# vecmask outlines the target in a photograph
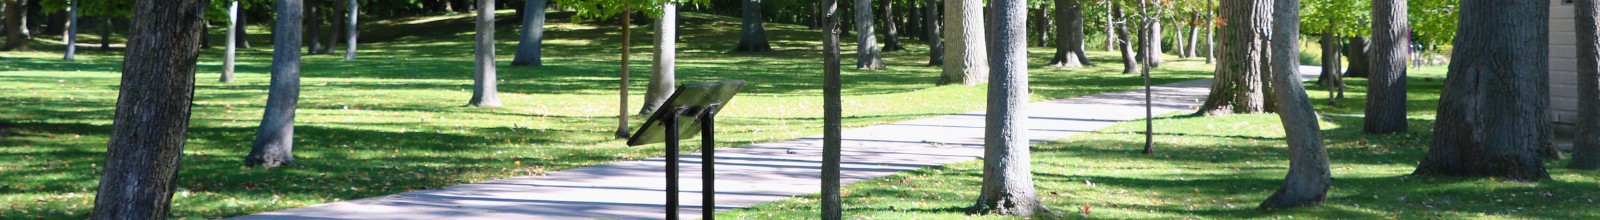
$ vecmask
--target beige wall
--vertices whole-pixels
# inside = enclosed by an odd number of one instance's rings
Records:
[[[1564,0],[1551,0],[1550,23],[1550,47],[1549,54],[1551,93],[1551,116],[1557,124],[1570,124],[1575,122],[1576,110],[1576,40],[1573,6]]]

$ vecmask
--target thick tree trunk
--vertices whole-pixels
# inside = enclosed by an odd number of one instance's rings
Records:
[[[513,60],[512,65],[534,67],[542,66],[542,46],[543,28],[546,16],[546,6],[547,0],[526,0],[524,6],[525,14],[522,19],[522,24],[518,49]]]
[[[169,219],[170,203],[177,186],[177,178],[190,119],[199,39],[204,35],[202,17],[206,6],[197,0],[161,1],[141,0],[134,3],[134,28],[124,57],[121,86],[104,164],[105,169],[100,179],[92,213],[94,219]]]
[[[1026,45],[1026,7],[1023,0],[991,0],[990,6],[994,13],[992,19],[994,26],[989,27],[993,36],[988,49],[990,68],[986,114],[984,168],[981,192],[970,212],[976,214],[997,214],[1030,217],[1048,212],[1040,202],[1032,180],[1029,143],[1025,121],[1028,101],[1028,71]]]
[[[308,42],[307,47],[307,54],[317,54],[323,46],[319,40],[321,19],[320,12],[318,6],[321,0],[305,0],[305,14],[304,27],[306,32],[304,39]]]
[[[628,116],[629,109],[628,105],[629,91],[629,59],[631,44],[631,16],[623,16],[621,25],[622,39],[619,78],[619,98],[618,127],[614,134],[615,138],[628,138],[630,132]],[[624,5],[624,15],[632,15],[631,5]]]
[[[1067,68],[1078,67],[1088,64],[1088,60],[1084,55],[1083,43],[1084,45],[1082,8],[1081,3],[1075,0],[1055,0],[1055,22],[1057,25],[1056,52],[1049,65],[1059,68]]]
[[[1367,78],[1370,74],[1370,69],[1368,53],[1369,52],[1368,39],[1363,37],[1350,37],[1347,44],[1344,45],[1342,52],[1348,62],[1347,68],[1344,76],[1349,77]]]
[[[944,65],[944,48],[942,32],[943,32],[941,19],[940,0],[926,0],[925,12],[924,23],[925,23],[924,34],[927,38],[930,46],[929,53],[929,57],[928,66],[940,66]]]
[[[655,25],[654,47],[653,52],[652,73],[649,79],[643,105],[639,114],[648,116],[658,110],[671,95],[674,91],[675,81],[675,44],[673,40],[677,34],[673,27],[677,27],[676,5],[671,3],[664,3],[660,9],[664,12]]]
[[[1578,119],[1572,147],[1573,156],[1568,168],[1589,170],[1600,169],[1600,31],[1600,7],[1595,0],[1575,0],[1575,7],[1576,17],[1578,75],[1577,79],[1578,99]]]
[[[1049,35],[1050,20],[1048,15],[1049,11],[1042,9],[1033,9],[1030,14],[1034,17],[1027,19],[1033,21],[1034,20],[1032,30],[1028,32],[1038,33],[1029,40],[1030,43],[1038,47],[1046,47],[1048,43]]]
[[[340,12],[337,6],[329,6],[328,8],[329,12],[325,12],[330,24],[328,32],[320,38],[324,41],[323,45],[326,45],[318,52],[321,54],[328,54],[332,52],[332,48],[336,48],[339,47],[339,43],[336,39],[343,34],[344,30],[343,29],[345,23],[345,19],[340,19]],[[333,5],[338,5],[335,0]]]
[[[497,72],[495,64],[494,23],[494,1],[488,0],[479,0],[477,7],[475,45],[474,80],[473,95],[469,101],[469,105],[480,107],[497,107],[502,105],[497,94]]]
[[[915,0],[911,0],[911,7],[908,8],[907,13],[909,17],[906,22],[905,28],[912,37],[919,40],[927,41],[928,40],[925,30],[924,22],[927,20],[923,18],[925,10],[921,10],[927,6],[919,6],[915,4]]]
[[[857,68],[864,69],[879,70],[886,69],[885,65],[882,59],[880,49],[877,44],[872,5],[872,0],[856,0],[854,4],[854,12],[856,20],[855,24],[857,39]]]
[[[1200,115],[1224,115],[1234,113],[1261,113],[1267,111],[1268,105],[1264,93],[1266,86],[1264,81],[1265,59],[1265,37],[1263,31],[1268,25],[1271,0],[1251,0],[1249,1],[1222,1],[1219,8],[1222,20],[1229,21],[1222,26],[1222,44],[1218,48],[1222,53],[1217,63],[1213,83],[1207,99],[1196,113]]]
[[[940,79],[936,85],[960,84],[969,86],[987,82],[989,71],[985,40],[984,19],[982,0],[945,0],[944,32],[943,36],[949,43],[944,45],[945,60]]]
[[[26,40],[22,33],[24,29],[22,24],[23,14],[21,8],[20,0],[0,0],[4,1],[5,9],[4,13],[5,19],[6,43],[0,46],[0,51],[28,51]]]
[[[345,60],[353,60],[356,58],[359,32],[358,30],[359,6],[357,0],[349,0],[349,4],[347,7],[348,15],[345,30],[346,43],[347,47],[345,51]]]
[[[232,83],[234,80],[235,61],[237,48],[238,26],[236,24],[240,17],[238,12],[239,6],[239,1],[232,1],[228,9],[229,21],[225,41],[225,50],[222,70],[219,81],[223,83]]]
[[[236,42],[238,48],[250,48],[250,45],[248,41],[247,18],[248,16],[241,14],[237,19],[237,23],[234,25],[237,31]]]
[[[887,26],[883,29],[886,32],[885,45],[881,51],[897,51],[906,49],[900,44],[897,26],[898,21],[894,15],[892,8],[894,0],[888,0],[883,2],[884,24]]]
[[[1148,45],[1146,51],[1150,54],[1149,58],[1150,58],[1149,66],[1153,68],[1155,67],[1159,67],[1164,60],[1162,56],[1163,52],[1161,43],[1162,41],[1162,25],[1159,18],[1149,25],[1147,30],[1145,33],[1148,38],[1141,38],[1141,42],[1145,41],[1145,39],[1149,39],[1149,43],[1143,45]]]
[[[246,159],[246,167],[261,166],[265,168],[273,168],[281,165],[292,164],[294,159],[292,154],[294,126],[293,122],[297,105],[300,86],[300,53],[298,49],[302,41],[301,27],[302,21],[302,0],[276,0],[274,7],[277,11],[274,29],[274,52],[268,98],[263,118],[259,126],[252,150]]]
[[[840,171],[842,143],[842,120],[841,79],[840,17],[835,0],[822,0],[821,9],[824,20],[822,26],[824,50],[823,58],[824,62],[824,134],[821,182],[821,220],[837,220],[842,219],[842,211]]]
[[[1378,0],[1373,2],[1372,8],[1373,20],[1372,24],[1373,44],[1369,51],[1371,57],[1370,64],[1372,72],[1367,85],[1368,90],[1363,129],[1366,133],[1379,134],[1401,133],[1407,131],[1406,61],[1409,49],[1409,26],[1407,22],[1407,8],[1405,0]]]
[[[772,50],[769,42],[765,34],[764,23],[760,0],[741,0],[742,22],[741,26],[740,39],[734,51],[757,52],[768,51]]]
[[[67,61],[75,61],[77,31],[80,25],[78,21],[79,1],[70,1],[70,6],[68,10],[68,22],[66,26],[66,32],[63,36],[64,40],[63,41],[66,47],[63,59]]]
[[[1134,55],[1134,51],[1131,36],[1127,29],[1129,20],[1123,9],[1120,1],[1113,1],[1110,14],[1118,19],[1114,22],[1116,31],[1116,41],[1118,45],[1124,66],[1123,70],[1123,74],[1131,74],[1139,71],[1139,66]]]
[[[1415,173],[1424,175],[1487,176],[1520,181],[1536,181],[1550,178],[1537,151],[1541,144],[1540,126],[1548,122],[1548,89],[1548,68],[1548,24],[1550,1],[1510,1],[1466,0],[1461,2],[1453,60],[1450,64],[1436,119],[1434,141]]]
[[[1326,197],[1331,181],[1330,163],[1323,142],[1318,117],[1301,83],[1298,63],[1299,51],[1299,0],[1276,0],[1272,11],[1271,54],[1272,60],[1278,61],[1271,64],[1271,73],[1275,82],[1273,94],[1281,103],[1275,106],[1285,131],[1289,152],[1290,166],[1284,182],[1277,191],[1266,199],[1259,207],[1265,209],[1276,209],[1320,204]]]

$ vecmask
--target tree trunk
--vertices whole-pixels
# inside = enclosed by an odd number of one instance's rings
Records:
[[[913,38],[920,40],[927,41],[928,39],[926,34],[920,34],[922,33],[926,33],[924,24],[926,20],[924,18],[924,10],[918,10],[928,6],[919,6],[915,4],[915,0],[910,2],[912,6],[907,10],[908,18],[905,25],[907,32],[911,34]]]
[[[1576,0],[1575,7],[1576,17],[1578,75],[1577,79],[1578,99],[1578,116],[1572,148],[1573,156],[1568,168],[1589,170],[1600,169],[1600,49],[1600,31],[1600,8],[1594,0]]]
[[[542,47],[543,27],[545,23],[547,0],[526,0],[524,6],[525,14],[522,19],[522,24],[518,49],[511,65],[518,66],[537,67],[542,66]]]
[[[1192,57],[1199,56],[1196,52],[1196,48],[1198,47],[1200,35],[1199,34],[1200,24],[1196,24],[1201,22],[1200,16],[1199,12],[1191,12],[1191,16],[1188,34],[1189,34],[1188,40],[1187,47],[1183,48],[1184,51],[1183,54],[1184,57]]]
[[[357,0],[350,0],[347,11],[348,11],[348,16],[345,28],[345,33],[347,47],[345,53],[345,60],[353,60],[356,58],[359,32],[357,28],[359,13],[359,6]]]
[[[1272,28],[1270,39],[1271,56],[1274,61],[1271,65],[1271,73],[1275,82],[1273,94],[1281,104],[1276,106],[1279,117],[1284,128],[1289,151],[1290,167],[1283,183],[1277,191],[1266,199],[1259,207],[1265,209],[1276,209],[1320,204],[1325,198],[1331,182],[1330,164],[1323,142],[1318,117],[1303,87],[1298,69],[1300,9],[1299,0],[1276,0],[1272,8]]]
[[[951,43],[944,45],[945,61],[943,65],[941,77],[936,85],[962,84],[970,86],[986,82],[989,71],[984,31],[984,19],[982,0],[945,0],[944,32],[943,37]]]
[[[1374,134],[1386,134],[1407,132],[1406,64],[1409,48],[1409,28],[1406,2],[1402,0],[1378,0],[1373,2],[1372,8],[1373,20],[1372,24],[1373,44],[1369,51],[1371,56],[1370,64],[1372,72],[1367,84],[1368,92],[1364,121],[1364,132]]]
[[[75,59],[77,32],[80,25],[78,21],[79,1],[70,1],[70,5],[68,11],[68,22],[66,26],[66,32],[63,36],[66,47],[63,59],[67,61],[74,61]]]
[[[140,0],[134,3],[134,28],[124,57],[121,86],[104,164],[105,171],[100,179],[92,213],[94,219],[169,219],[170,203],[177,186],[177,178],[190,119],[199,39],[204,35],[202,17],[206,6],[197,0],[167,1]]]
[[[305,0],[305,22],[303,25],[305,26],[306,32],[304,39],[308,41],[307,54],[318,54],[322,46],[320,39],[319,41],[321,18],[318,7],[321,0]]]
[[[765,34],[764,23],[760,0],[741,0],[742,21],[740,39],[734,51],[757,52],[768,51],[772,50],[769,42]]]
[[[621,30],[622,34],[622,43],[620,63],[619,79],[619,98],[618,127],[613,136],[617,138],[628,138],[629,134],[631,130],[628,123],[628,112],[629,108],[627,107],[629,95],[629,59],[631,44],[631,17],[632,12],[631,5],[624,5],[624,11]]]
[[[1210,6],[1212,6],[1212,0],[1206,0],[1206,6],[1208,9],[1206,27],[1206,45],[1205,64],[1214,64],[1215,53],[1217,47],[1215,40],[1215,28],[1219,25],[1218,22],[1217,17],[1214,12],[1216,10]]]
[[[100,29],[100,47],[99,49],[103,51],[110,50],[110,37],[112,28],[114,28],[114,23],[111,16],[103,16],[104,25]]]
[[[1265,99],[1264,67],[1265,37],[1260,30],[1267,28],[1271,6],[1271,0],[1252,0],[1248,1],[1222,1],[1220,5],[1221,19],[1229,22],[1223,24],[1222,43],[1218,48],[1222,53],[1216,66],[1215,74],[1211,89],[1206,101],[1195,114],[1202,115],[1224,115],[1232,113],[1263,113],[1270,106]],[[1296,62],[1292,60],[1285,62]]]
[[[993,35],[988,49],[990,68],[986,114],[984,168],[981,192],[970,212],[974,214],[997,214],[1030,217],[1048,212],[1040,202],[1032,180],[1029,143],[1025,121],[1029,98],[1028,91],[1028,80],[1026,20],[1027,13],[1024,0],[992,0],[990,4],[994,26],[988,27]]]
[[[1116,40],[1121,53],[1122,61],[1124,65],[1123,74],[1131,74],[1139,71],[1139,66],[1135,58],[1130,34],[1127,29],[1128,16],[1124,12],[1120,1],[1113,1],[1110,14],[1117,18],[1115,25],[1117,39]]]
[[[841,72],[840,21],[840,16],[837,10],[837,2],[833,0],[822,0],[821,9],[824,20],[822,26],[824,50],[823,58],[824,62],[824,130],[823,155],[821,169],[821,220],[837,220],[842,219],[842,208],[840,172],[841,168],[842,132]]]
[[[1155,20],[1143,30],[1144,35],[1140,37],[1141,45],[1147,45],[1146,49],[1142,50],[1144,52],[1149,53],[1149,66],[1152,68],[1159,67],[1162,62],[1164,61],[1162,57],[1163,52],[1161,43],[1162,41],[1162,32],[1160,20],[1159,18],[1152,18]],[[1143,43],[1148,40],[1148,43]]]
[[[926,0],[924,21],[925,25],[924,31],[930,45],[928,66],[940,66],[944,65],[944,50],[941,19],[940,0]]]
[[[342,20],[344,19],[339,19],[339,14],[337,8],[333,6],[329,6],[325,10],[329,10],[318,15],[327,19],[328,19],[330,26],[328,26],[328,32],[324,35],[318,37],[322,42],[323,47],[319,49],[318,54],[327,54],[331,53],[332,49],[338,47],[338,42],[335,40],[340,33],[343,25]]]
[[[477,7],[475,45],[475,55],[473,95],[469,101],[469,105],[480,107],[498,107],[502,105],[497,94],[497,72],[495,64],[494,23],[494,1],[488,0],[479,0]]]
[[[1343,98],[1345,85],[1340,74],[1342,71],[1342,65],[1338,48],[1340,48],[1341,39],[1330,31],[1324,31],[1321,36],[1322,52],[1322,70],[1318,84],[1329,87],[1330,97],[1330,104],[1334,99]],[[1337,94],[1333,93],[1337,90]]]
[[[21,8],[20,0],[0,0],[4,1],[5,9],[4,14],[5,18],[6,42],[4,45],[0,45],[0,51],[28,51],[27,43],[23,33],[22,19],[23,15]]]
[[[1177,38],[1175,41],[1175,49],[1174,53],[1181,58],[1188,58],[1187,54],[1183,53],[1187,45],[1187,39],[1183,31],[1184,22],[1174,22],[1174,34]],[[1160,42],[1157,42],[1158,45]],[[1157,33],[1158,35],[1161,33]]]
[[[303,15],[302,11],[303,5],[302,0],[276,0],[274,7],[277,11],[273,39],[274,53],[268,97],[263,118],[259,126],[252,150],[246,159],[246,167],[261,166],[265,168],[273,168],[281,165],[292,164],[294,159],[292,154],[294,126],[293,122],[297,106],[299,91],[301,55],[298,49],[302,41],[301,27]]]
[[[855,0],[854,5],[855,23],[857,39],[857,68],[864,69],[879,70],[886,69],[885,65],[882,59],[880,49],[877,44],[875,33],[874,20],[872,5],[872,0]]]
[[[237,22],[240,17],[238,12],[239,6],[239,1],[232,1],[228,9],[229,24],[226,29],[225,48],[222,73],[221,71],[219,82],[226,83],[231,83],[234,81],[235,59],[236,58],[238,30]]]
[[[1049,65],[1059,68],[1066,68],[1079,67],[1084,65],[1089,61],[1084,57],[1083,44],[1083,27],[1082,8],[1081,3],[1075,0],[1055,0],[1055,22],[1057,25],[1056,52]]]
[[[238,48],[250,48],[250,45],[248,41],[247,16],[241,14],[237,19],[237,23],[235,26],[237,32],[236,41]]]
[[[1548,22],[1550,1],[1511,1],[1464,0],[1461,4],[1453,60],[1450,64],[1436,119],[1434,141],[1415,173],[1424,175],[1487,176],[1520,181],[1536,181],[1550,178],[1537,151],[1541,144],[1540,125],[1548,122],[1548,89],[1548,55]]]
[[[1344,76],[1351,77],[1366,78],[1369,76],[1371,66],[1368,65],[1369,59],[1368,54],[1369,50],[1368,43],[1368,39],[1363,37],[1350,37],[1347,44],[1345,44],[1342,52],[1349,63]]]
[[[886,32],[885,45],[882,50],[885,51],[897,51],[906,49],[900,44],[897,28],[897,20],[892,10],[894,0],[885,0],[883,3],[884,24],[887,26],[883,29]]]
[[[662,3],[662,9],[663,13],[657,21],[653,38],[655,44],[653,54],[652,71],[644,98],[644,102],[639,114],[644,115],[651,115],[664,104],[674,91],[675,81],[675,44],[673,40],[677,34],[673,27],[677,27],[676,5],[672,3]]]
[[[1112,5],[1107,5],[1107,12],[1105,12],[1105,24],[1104,28],[1105,38],[1105,51],[1114,51],[1118,50],[1117,41],[1114,37],[1118,36],[1116,29],[1117,26],[1116,21],[1121,17],[1116,17],[1112,14],[1119,9],[1115,8],[1120,6],[1120,3],[1113,2]]]
[[[1032,31],[1029,32],[1037,33],[1036,37],[1029,40],[1030,42],[1038,47],[1046,47],[1048,43],[1050,22],[1047,10],[1042,8],[1038,9],[1032,10],[1033,13],[1028,13],[1035,17],[1027,19],[1034,21]]]

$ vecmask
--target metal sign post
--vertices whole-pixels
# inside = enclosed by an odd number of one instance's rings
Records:
[[[714,219],[715,208],[714,191],[714,119],[716,114],[744,85],[744,81],[729,81],[725,82],[685,84],[678,87],[676,91],[652,117],[628,141],[628,146],[633,146],[656,143],[664,143],[666,152],[667,204],[666,219],[679,219],[679,195],[680,191],[679,176],[679,139],[692,137],[697,133],[703,134],[702,143],[702,209],[704,219]],[[698,125],[699,129],[691,129]]]

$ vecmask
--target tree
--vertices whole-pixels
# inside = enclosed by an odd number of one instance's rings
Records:
[[[1158,10],[1155,14],[1150,17],[1141,18],[1142,20],[1147,19],[1152,22],[1143,22],[1138,32],[1140,41],[1138,53],[1139,53],[1138,60],[1141,62],[1149,62],[1151,67],[1159,67],[1163,60],[1160,54],[1162,54],[1161,41],[1162,35],[1160,19],[1159,15],[1164,13]],[[1152,2],[1151,0],[1140,0],[1142,9],[1154,4],[1156,8],[1164,8],[1163,3],[1159,1]],[[1152,55],[1146,56],[1142,54],[1150,54]]]
[[[989,71],[984,31],[984,20],[982,0],[945,0],[944,33],[943,38],[952,43],[943,45],[944,62],[940,79],[936,85],[962,84],[970,86],[986,82]]]
[[[70,0],[71,7],[68,10],[69,18],[67,33],[63,35],[64,40],[63,41],[66,46],[65,54],[63,59],[67,61],[74,61],[76,49],[77,30],[80,25],[78,22],[79,0]]]
[[[238,14],[239,1],[233,1],[228,8],[229,24],[226,30],[225,48],[222,73],[221,71],[219,82],[226,83],[230,83],[234,82],[235,58],[238,45],[237,42],[239,28],[237,22],[241,16]]]
[[[838,220],[842,218],[842,210],[840,173],[842,148],[842,108],[841,93],[840,16],[837,10],[837,0],[822,0],[821,8],[824,19],[823,25],[824,63],[824,131],[821,194],[821,220]]]
[[[312,54],[319,54],[324,46],[320,40],[320,26],[322,22],[321,11],[318,6],[320,5],[321,0],[305,0],[305,13],[304,28],[306,28],[305,39],[308,40],[309,44],[307,44],[307,53]]]
[[[23,26],[23,15],[22,4],[19,3],[20,0],[2,0],[5,7],[4,16],[6,36],[6,43],[0,46],[0,51],[25,51],[29,50],[23,32],[24,28],[19,28]]]
[[[1055,23],[1057,24],[1056,51],[1049,65],[1061,68],[1079,67],[1085,65],[1093,65],[1086,56],[1084,49],[1084,37],[1082,7],[1081,3],[1076,0],[1055,0]]]
[[[292,154],[294,126],[293,122],[297,105],[299,92],[300,62],[301,27],[303,15],[302,10],[303,4],[302,0],[275,0],[276,19],[274,29],[273,40],[274,53],[268,97],[263,118],[258,128],[256,137],[252,144],[252,149],[246,159],[246,167],[261,166],[265,168],[273,168],[281,165],[292,164],[294,159]]]
[[[925,34],[928,38],[929,50],[929,57],[928,66],[941,66],[944,62],[944,47],[942,34],[942,25],[940,21],[941,13],[939,0],[926,0],[924,10]]]
[[[988,49],[990,68],[986,116],[984,166],[982,190],[969,214],[987,214],[991,213],[1020,216],[1030,216],[1047,212],[1035,191],[1032,180],[1029,143],[1025,121],[1028,101],[1028,75],[1026,53],[1026,7],[1023,0],[991,0],[989,6],[993,11],[990,32],[995,34]]]
[[[893,10],[893,4],[896,0],[883,0],[883,12],[884,18],[883,22],[886,26],[884,29],[886,38],[885,39],[885,45],[882,49],[882,51],[893,51],[906,50],[900,43],[899,38],[897,24],[898,21],[894,15]]]
[[[1213,0],[1205,0],[1205,6],[1207,11],[1206,15],[1207,19],[1205,26],[1206,32],[1206,40],[1207,44],[1205,54],[1205,64],[1214,64],[1215,54],[1217,46],[1215,43],[1215,29],[1219,24],[1218,17],[1214,14],[1217,8],[1213,7]]]
[[[480,107],[497,107],[502,105],[497,95],[497,82],[495,62],[494,27],[494,0],[479,0],[477,7],[475,43],[475,51],[473,96],[469,101],[469,105]]]
[[[513,66],[518,66],[537,67],[542,66],[542,50],[543,28],[546,16],[546,6],[547,0],[525,0],[524,7],[525,14],[522,18],[522,24],[518,48],[512,63]]]
[[[1262,31],[1268,27],[1271,0],[1250,0],[1248,1],[1221,1],[1219,8],[1222,20],[1226,21],[1222,27],[1222,43],[1218,48],[1222,53],[1218,60],[1211,89],[1206,100],[1195,114],[1202,115],[1223,115],[1233,113],[1264,113],[1271,105],[1265,100],[1264,92],[1267,87],[1264,75],[1267,68],[1264,64],[1266,45],[1262,44],[1266,39]]]
[[[237,16],[237,22],[234,26],[237,31],[236,41],[238,48],[250,48],[250,45],[248,41],[247,16]],[[241,10],[245,10],[245,5],[241,5]]]
[[[876,39],[872,6],[872,0],[855,0],[854,5],[854,10],[856,21],[855,26],[857,33],[857,63],[856,67],[862,69],[881,70],[886,68],[881,56],[881,51],[877,44]]]
[[[104,166],[92,212],[95,219],[164,219],[169,217],[170,202],[177,187],[176,183],[190,118],[199,41],[202,36],[204,5],[201,0],[171,0],[167,1],[141,0],[135,3],[134,25],[124,58],[122,79]]]
[[[1271,79],[1276,80],[1273,93],[1280,102],[1276,106],[1278,114],[1285,131],[1289,151],[1290,167],[1284,182],[1277,191],[1266,199],[1259,207],[1265,209],[1275,209],[1315,205],[1323,201],[1330,186],[1331,178],[1329,160],[1323,144],[1318,117],[1302,85],[1299,70],[1299,0],[1276,0],[1273,5],[1270,42],[1271,74],[1277,75]]]
[[[676,4],[669,1],[662,3],[662,15],[656,20],[654,40],[655,44],[653,53],[652,70],[646,92],[644,102],[639,114],[648,115],[653,113],[664,104],[674,91],[675,77],[675,43],[677,22],[676,13]]]
[[[1364,121],[1364,131],[1368,133],[1383,134],[1405,132],[1407,128],[1406,68],[1410,42],[1408,41],[1407,8],[1405,0],[1377,0],[1372,3],[1373,17],[1372,28],[1373,44],[1369,51],[1372,56],[1370,61],[1371,73],[1368,82],[1368,93]]]
[[[1576,21],[1578,66],[1578,121],[1572,147],[1573,155],[1568,167],[1575,169],[1600,169],[1600,31],[1600,7],[1595,0],[1576,0],[1574,4]]]
[[[1139,71],[1139,66],[1134,55],[1132,44],[1127,28],[1128,18],[1124,11],[1120,1],[1113,0],[1109,13],[1117,19],[1111,25],[1115,26],[1118,47],[1124,64],[1123,74],[1131,74]]]
[[[357,28],[359,11],[359,5],[357,0],[349,0],[349,3],[347,7],[348,15],[348,20],[345,27],[345,34],[347,47],[345,53],[344,60],[353,60],[356,58],[356,54],[358,42],[357,40],[359,33]]]
[[[768,51],[772,50],[765,34],[763,21],[764,22],[761,10],[761,0],[740,0],[742,5],[742,22],[741,26],[740,39],[734,51],[757,52]]]
[[[1454,44],[1454,59],[1449,66],[1435,124],[1433,142],[1414,174],[1420,175],[1487,176],[1520,181],[1536,181],[1550,178],[1537,150],[1542,144],[1541,125],[1548,123],[1548,31],[1549,1],[1514,1],[1462,0],[1460,7],[1460,24]]]
[[[1369,39],[1364,37],[1349,37],[1341,52],[1345,57],[1348,62],[1347,67],[1343,76],[1350,77],[1367,78],[1370,74],[1369,55],[1368,57],[1369,45]]]
[[[618,122],[619,126],[614,134],[615,137],[620,139],[628,137],[631,130],[628,123],[628,118],[629,78],[629,59],[631,44],[631,33],[630,28],[632,25],[631,20],[632,14],[632,5],[623,5],[624,11],[622,14],[622,43],[620,63],[621,67],[619,73],[620,78],[619,83],[619,103]]]

